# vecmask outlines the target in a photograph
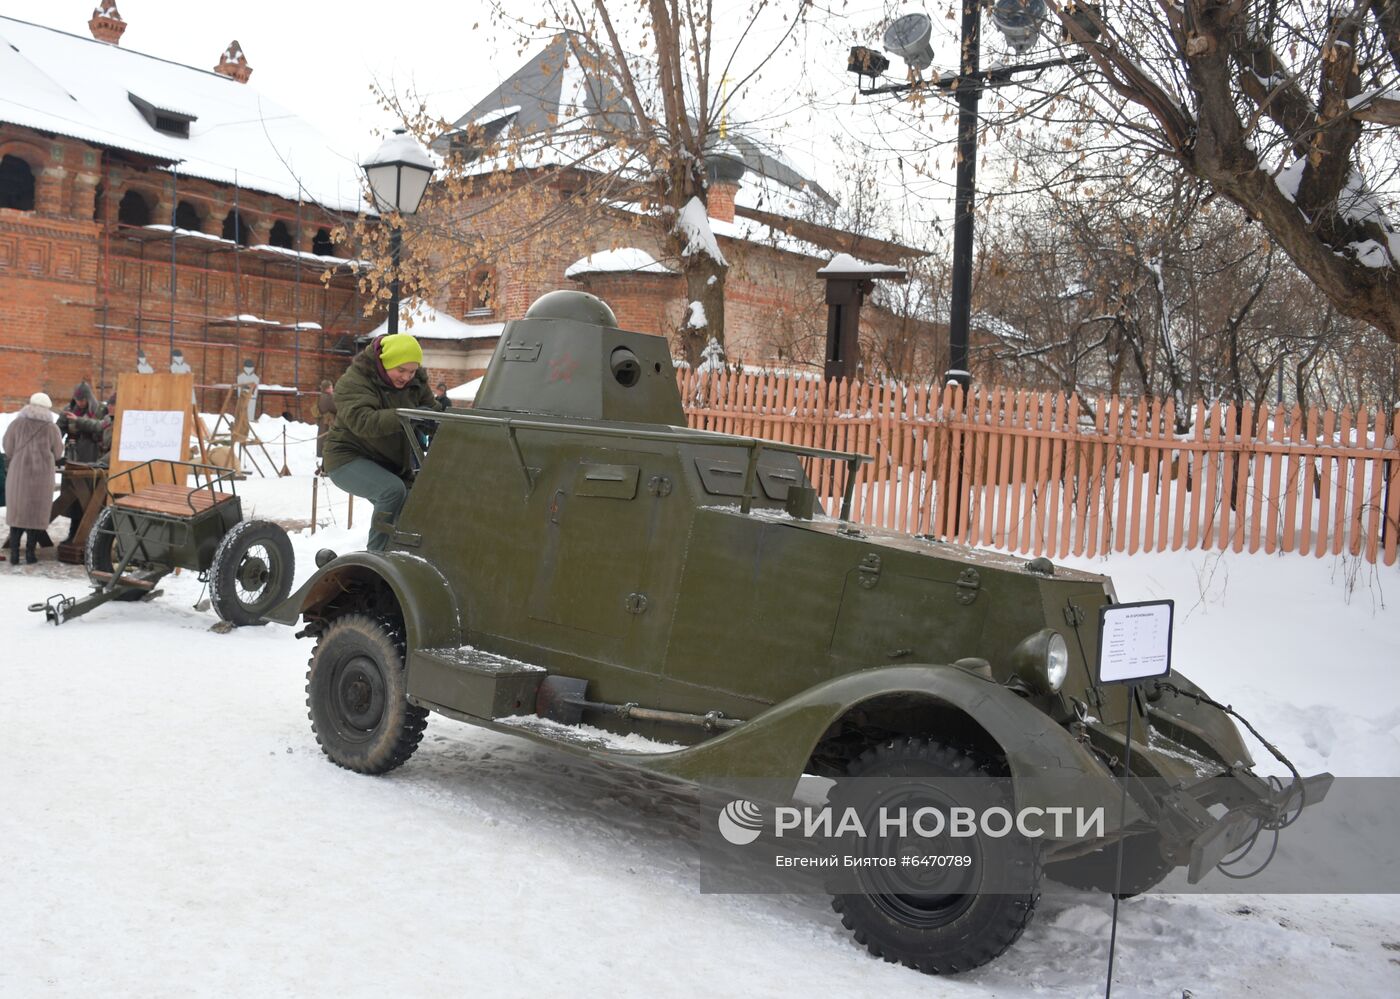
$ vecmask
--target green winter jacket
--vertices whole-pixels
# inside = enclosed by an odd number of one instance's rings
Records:
[[[351,365],[336,383],[334,394],[336,405],[335,422],[326,439],[323,454],[323,466],[327,473],[358,458],[367,458],[405,478],[411,470],[409,444],[395,411],[400,408],[440,409],[429,386],[426,369],[421,367],[404,389],[396,389],[388,382],[378,358],[379,342],[377,338],[352,359]]]

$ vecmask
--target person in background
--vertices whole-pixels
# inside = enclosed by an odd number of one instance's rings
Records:
[[[437,389],[436,401],[441,409],[446,410],[451,409],[451,403],[447,394],[447,385],[443,382],[438,382]]]
[[[87,382],[83,381],[75,389],[72,400],[59,415],[57,425],[67,439],[65,461],[77,464],[106,466],[112,433],[113,411],[97,401],[95,394]],[[74,501],[62,513],[69,518],[69,531],[66,541],[71,542],[77,535],[84,511],[81,503]]]
[[[37,562],[36,545],[49,526],[51,509],[54,497],[54,473],[56,464],[63,458],[64,448],[62,436],[56,424],[50,396],[36,391],[7,429],[3,438],[3,449],[7,459],[7,474],[5,484],[6,521],[9,531],[7,542],[9,559],[13,567],[19,564],[21,535],[26,535],[25,558],[28,565]]]
[[[321,390],[316,404],[318,435],[316,441],[316,455],[318,459],[322,458],[326,438],[335,424],[336,404],[333,382],[328,379],[323,379],[320,385]]]
[[[84,464],[95,464],[102,455],[103,424],[107,416],[106,408],[98,401],[91,387],[86,381],[81,381],[74,390],[72,398],[59,415],[57,426],[67,439],[66,450],[66,460]]]
[[[391,536],[379,528],[393,521],[404,503],[412,469],[409,443],[396,414],[397,408],[439,409],[422,366],[422,348],[411,334],[399,333],[377,337],[353,359],[349,368],[333,387],[336,407],[335,422],[327,438],[323,454],[324,471],[340,490],[367,499],[375,506],[367,546],[372,552],[386,549]]]

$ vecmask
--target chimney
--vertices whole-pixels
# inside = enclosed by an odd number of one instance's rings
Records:
[[[739,185],[736,181],[717,179],[711,181],[708,187],[707,212],[710,217],[720,221],[733,222],[735,218],[735,199]]]
[[[247,83],[252,71],[238,41],[234,40],[223,52],[218,65],[214,68],[215,72],[228,77],[240,83]]]
[[[119,41],[127,26],[116,7],[116,0],[101,0],[100,5],[94,9],[88,25],[94,39],[108,44],[119,45]]]

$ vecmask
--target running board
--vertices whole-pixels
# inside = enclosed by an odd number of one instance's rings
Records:
[[[491,720],[522,714],[533,714],[540,683],[548,674],[544,668],[487,652],[468,646],[414,650],[408,656],[408,699],[417,705],[446,707],[476,718]]]

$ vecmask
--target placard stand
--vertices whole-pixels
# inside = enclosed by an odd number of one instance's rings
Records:
[[[1127,684],[1128,689],[1124,760],[1121,788],[1119,836],[1116,846],[1115,871],[1105,999],[1111,999],[1119,903],[1122,885],[1124,836],[1120,835],[1126,821],[1134,716],[1138,702],[1137,685],[1140,680],[1167,676],[1171,667],[1171,647],[1174,601],[1164,600],[1108,605],[1100,607],[1096,677],[1098,684],[1115,683]]]

